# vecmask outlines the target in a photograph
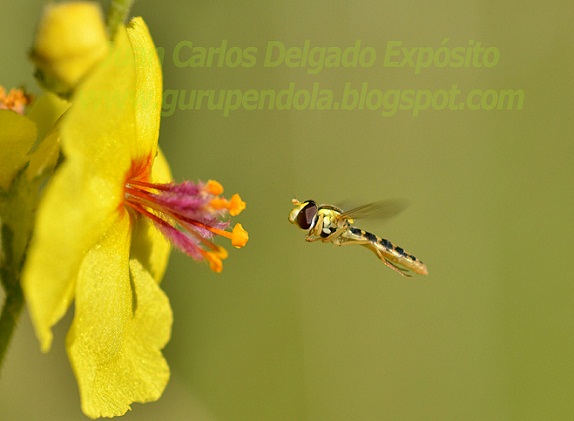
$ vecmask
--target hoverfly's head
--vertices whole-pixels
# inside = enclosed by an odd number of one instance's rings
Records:
[[[317,220],[317,216],[318,208],[317,204],[313,201],[309,200],[304,202],[300,202],[296,199],[292,199],[292,202],[295,207],[291,211],[289,217],[289,221],[293,224],[304,230],[309,230],[316,224]]]

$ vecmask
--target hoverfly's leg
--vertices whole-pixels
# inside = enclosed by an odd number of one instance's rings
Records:
[[[403,276],[408,277],[412,277],[412,275],[410,274],[408,269],[402,268],[397,266],[389,260],[385,259],[383,262],[386,266],[394,270],[399,273]]]
[[[342,246],[345,245],[361,245],[366,246],[374,252],[385,265],[394,271],[405,277],[412,277],[408,272],[408,270],[397,266],[393,263],[384,257],[382,253],[375,247],[372,246],[372,242],[368,240],[348,239],[343,240],[337,239],[336,245]]]
[[[376,247],[372,240],[368,239],[365,235],[357,235],[351,232],[351,229],[348,227],[342,227],[339,232],[333,233],[337,235],[337,240],[335,244],[340,246],[345,245],[363,245],[368,246],[369,249],[373,249],[373,252]]]
[[[372,244],[371,241],[367,240],[350,239],[341,237],[339,237],[335,240],[338,242],[334,243],[339,246],[348,245],[367,245]]]
[[[319,235],[321,234],[321,229],[323,225],[323,221],[324,217],[323,215],[319,215],[318,218],[313,225],[312,225],[305,238],[307,242],[314,242],[322,239],[323,238]]]
[[[348,229],[345,227],[341,227],[334,232],[332,233],[328,236],[324,238],[321,238],[323,242],[331,242],[336,245],[340,245],[342,244],[340,239],[341,235]]]
[[[383,263],[389,268],[403,276],[407,277],[411,277],[411,275],[409,274],[407,269],[404,269],[397,266],[383,256],[381,252],[377,249],[374,250],[374,251]]]

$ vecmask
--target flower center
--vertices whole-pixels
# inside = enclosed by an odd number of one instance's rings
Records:
[[[131,178],[126,181],[124,192],[125,196],[124,205],[138,214],[150,219],[154,224],[170,241],[178,249],[197,260],[206,260],[214,272],[222,272],[222,260],[227,257],[227,251],[222,247],[216,244],[211,240],[217,235],[230,239],[233,246],[239,248],[244,246],[248,240],[248,234],[238,222],[232,230],[228,230],[230,223],[226,215],[236,216],[245,208],[245,204],[237,194],[233,195],[229,201],[221,196],[223,189],[220,183],[211,180],[206,183],[185,181],[179,184],[170,183],[162,184],[152,183],[138,179]]]

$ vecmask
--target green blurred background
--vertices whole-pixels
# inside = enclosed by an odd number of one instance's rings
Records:
[[[225,118],[219,110],[178,110],[163,119],[160,140],[177,180],[213,178],[222,182],[228,193],[239,192],[249,207],[238,219],[251,234],[246,249],[232,250],[220,276],[174,251],[163,285],[170,298],[175,316],[172,339],[165,351],[173,376],[160,402],[135,406],[125,419],[202,420],[574,420],[574,277],[571,270],[574,238],[573,35],[574,3],[565,0],[546,4],[479,0],[472,2],[315,2],[160,1],[136,2],[132,14],[144,16],[157,45],[164,48],[164,89],[283,89],[291,82],[308,89],[316,82],[340,95],[345,82],[380,89],[450,89],[454,83],[464,94],[473,89],[522,89],[525,95],[522,110],[427,110],[414,118],[412,111],[401,111],[389,118],[369,110],[237,110]],[[0,378],[0,420],[82,420],[77,389],[63,346],[71,315],[58,325],[52,352],[41,355],[28,316],[24,314]],[[366,221],[362,226],[397,243],[426,262],[430,276],[405,279],[387,269],[367,249],[304,243],[304,234],[286,222],[292,196],[321,202],[370,201],[397,197],[409,199],[410,207],[400,216],[383,223]],[[8,87],[25,84],[38,92],[26,54],[43,2],[1,1],[0,82]],[[268,40],[301,47],[307,38],[315,45],[345,48],[360,40],[377,51],[377,62],[370,68],[331,68],[314,75],[301,68],[263,68],[263,56]],[[501,57],[495,67],[427,68],[416,75],[412,67],[382,67],[387,41],[401,41],[405,47],[440,47],[444,39],[450,49],[473,41],[497,48]],[[216,47],[228,39],[229,46],[258,47],[257,64],[251,68],[179,68],[170,57],[176,45],[185,39],[199,46]]]

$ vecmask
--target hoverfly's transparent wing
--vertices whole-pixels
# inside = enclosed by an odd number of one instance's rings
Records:
[[[345,219],[377,218],[390,218],[397,215],[406,209],[408,205],[408,201],[401,199],[389,199],[360,206],[342,213],[341,217]]]

